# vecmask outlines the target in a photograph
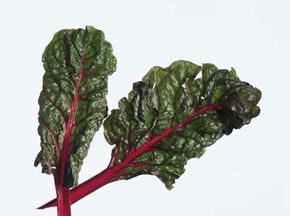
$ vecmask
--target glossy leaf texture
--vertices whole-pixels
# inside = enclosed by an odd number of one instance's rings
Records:
[[[89,147],[95,133],[101,125],[103,120],[107,115],[107,100],[106,102],[108,76],[112,74],[116,69],[116,60],[112,53],[112,46],[105,38],[103,32],[88,25],[85,29],[67,29],[57,32],[46,48],[43,54],[43,64],[45,69],[45,73],[43,79],[43,88],[40,94],[39,101],[40,108],[39,113],[39,123],[38,132],[41,138],[41,149],[35,161],[35,165],[41,164],[43,172],[56,175],[58,180],[68,187],[77,185],[78,176],[82,163],[88,152]]]
[[[119,109],[114,109],[104,122],[104,132],[106,140],[111,144],[115,146],[112,152],[112,159],[109,167],[123,167],[114,180],[131,178],[143,174],[156,175],[169,189],[173,188],[174,181],[184,173],[187,161],[191,158],[198,158],[205,152],[205,148],[213,144],[225,134],[230,134],[233,129],[237,129],[248,123],[260,113],[257,104],[261,97],[261,92],[246,82],[240,81],[234,69],[228,70],[221,70],[211,64],[205,64],[199,66],[187,61],[176,61],[166,68],[154,67],[145,75],[141,82],[134,83],[133,89],[126,98],[119,100]],[[197,78],[198,73],[201,77]]]

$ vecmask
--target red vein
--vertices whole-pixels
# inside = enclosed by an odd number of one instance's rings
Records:
[[[43,93],[44,95],[54,108],[57,112],[58,111],[63,120],[64,122],[65,120],[65,115],[61,110],[60,108],[56,106],[55,102],[53,102],[46,91],[45,87],[43,90]]]
[[[120,146],[119,145],[115,147],[112,154],[111,159],[111,160],[108,166],[110,167],[114,166],[117,161],[117,158],[120,150]]]
[[[106,109],[104,108],[98,108],[100,109],[95,109],[91,110],[85,114],[87,115],[76,122],[74,122],[74,126],[77,125],[81,124],[81,123],[89,120],[89,116],[90,118],[93,114],[102,112]]]
[[[68,100],[66,101],[70,101],[70,100],[67,95],[67,94],[62,87],[60,83],[60,80],[56,78],[55,77],[53,74],[49,74],[49,76],[52,80],[55,84],[56,83],[60,92],[60,94],[61,94]]]
[[[79,91],[83,76],[85,61],[85,51],[84,51],[81,59],[79,75],[74,91],[74,98],[71,104],[71,110],[68,121],[66,125],[66,133],[65,133],[63,145],[58,169],[58,184],[60,187],[63,186],[64,182],[64,178],[65,168],[68,158],[70,149],[70,140],[72,132],[74,127],[75,115],[77,107],[78,104],[80,99],[79,96]]]
[[[74,203],[93,192],[103,186],[111,182],[115,178],[119,176],[125,168],[131,165],[136,158],[161,141],[173,132],[179,129],[184,127],[192,119],[204,113],[209,111],[214,110],[222,105],[218,103],[216,104],[206,105],[197,111],[193,111],[191,115],[187,117],[184,121],[174,127],[171,125],[164,131],[158,135],[153,138],[149,137],[144,144],[140,147],[131,152],[121,163],[115,166],[111,167],[109,166],[104,170],[100,173],[84,182],[71,190],[71,203]],[[37,209],[43,209],[49,207],[56,206],[56,198],[40,207]]]
[[[54,167],[56,163],[57,165],[57,159],[53,151],[49,151],[49,157],[50,155],[53,159],[54,165]],[[41,144],[42,144],[49,148],[50,146],[51,148],[51,144],[49,143],[43,142],[42,140]]]
[[[129,161],[128,166],[139,167],[148,167],[153,166],[151,164],[143,162],[130,162]]]
[[[125,143],[127,147],[125,154],[126,156],[127,157],[132,149],[131,142],[131,126],[130,124],[129,129],[127,137],[127,140],[125,140]]]
[[[59,155],[61,154],[61,149],[59,144],[57,140],[58,140],[57,137],[58,137],[52,129],[48,127],[48,125],[44,122],[46,121],[42,120],[41,125],[42,123],[47,130],[48,130],[50,135],[52,136],[54,144],[56,148]]]

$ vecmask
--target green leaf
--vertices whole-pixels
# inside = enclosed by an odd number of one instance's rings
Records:
[[[241,128],[259,114],[259,108],[257,104],[261,97],[261,92],[247,83],[239,80],[234,69],[228,70],[221,70],[211,64],[206,64],[199,66],[187,61],[176,61],[167,68],[153,67],[144,77],[141,82],[135,83],[127,98],[119,100],[119,109],[114,109],[104,122],[104,132],[106,140],[114,146],[110,167],[123,170],[115,175],[115,180],[122,179],[128,179],[141,174],[149,174],[157,176],[170,190],[176,179],[184,173],[186,163],[191,158],[197,158],[203,155],[205,148],[213,144],[225,134],[230,134],[233,129]],[[201,78],[195,78],[201,72]]]
[[[41,164],[43,173],[54,174],[59,179],[64,178],[64,184],[69,187],[77,184],[78,176],[83,161],[87,154],[91,142],[95,133],[101,125],[103,120],[107,115],[107,102],[106,100],[108,76],[112,74],[116,69],[116,60],[112,53],[112,47],[110,43],[106,41],[103,32],[88,25],[85,29],[67,29],[57,32],[46,48],[43,54],[43,64],[45,69],[45,73],[43,79],[43,88],[40,94],[39,101],[40,108],[39,113],[39,126],[38,131],[41,138],[41,149],[35,161],[35,165]]]

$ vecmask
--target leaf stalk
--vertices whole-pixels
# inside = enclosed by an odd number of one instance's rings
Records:
[[[88,195],[105,185],[119,179],[117,178],[122,176],[124,169],[133,164],[133,162],[136,158],[149,149],[153,147],[158,143],[171,134],[172,132],[184,127],[185,127],[188,122],[194,118],[209,111],[216,109],[222,105],[220,102],[215,104],[207,104],[197,110],[195,110],[186,118],[179,124],[175,126],[170,125],[167,129],[158,135],[154,137],[150,137],[142,146],[130,152],[126,158],[122,162],[117,165],[113,166],[109,166],[98,174],[82,183],[70,190],[70,196],[71,205]],[[38,209],[44,209],[50,207],[56,206],[58,203],[56,199],[55,199],[39,207]]]

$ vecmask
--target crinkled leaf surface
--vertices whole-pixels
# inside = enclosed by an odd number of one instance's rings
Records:
[[[119,109],[113,110],[104,123],[104,132],[106,140],[111,144],[115,146],[112,153],[111,167],[124,165],[123,171],[118,175],[118,179],[128,179],[141,174],[149,174],[157,176],[170,190],[176,178],[183,174],[185,165],[190,158],[199,158],[204,152],[206,147],[210,146],[225,134],[230,134],[233,129],[237,129],[248,123],[260,113],[257,104],[261,97],[261,92],[247,83],[239,80],[234,70],[221,70],[211,64],[206,64],[199,66],[187,61],[176,61],[167,68],[154,67],[146,74],[141,82],[135,83],[127,98],[119,100]],[[195,77],[200,73],[200,78]]]
[[[95,133],[101,125],[104,118],[107,114],[107,104],[106,100],[108,76],[112,74],[116,68],[116,60],[112,53],[112,48],[110,43],[105,40],[103,32],[89,26],[84,29],[68,29],[57,32],[43,53],[43,61],[45,72],[43,79],[43,88],[40,94],[39,101],[40,108],[39,113],[39,126],[38,131],[41,138],[41,149],[35,161],[35,165],[42,164],[42,171],[46,173],[59,175],[60,164],[61,156],[65,163],[64,184],[68,186],[73,186],[77,184],[78,175],[84,158],[86,157],[90,143]]]

